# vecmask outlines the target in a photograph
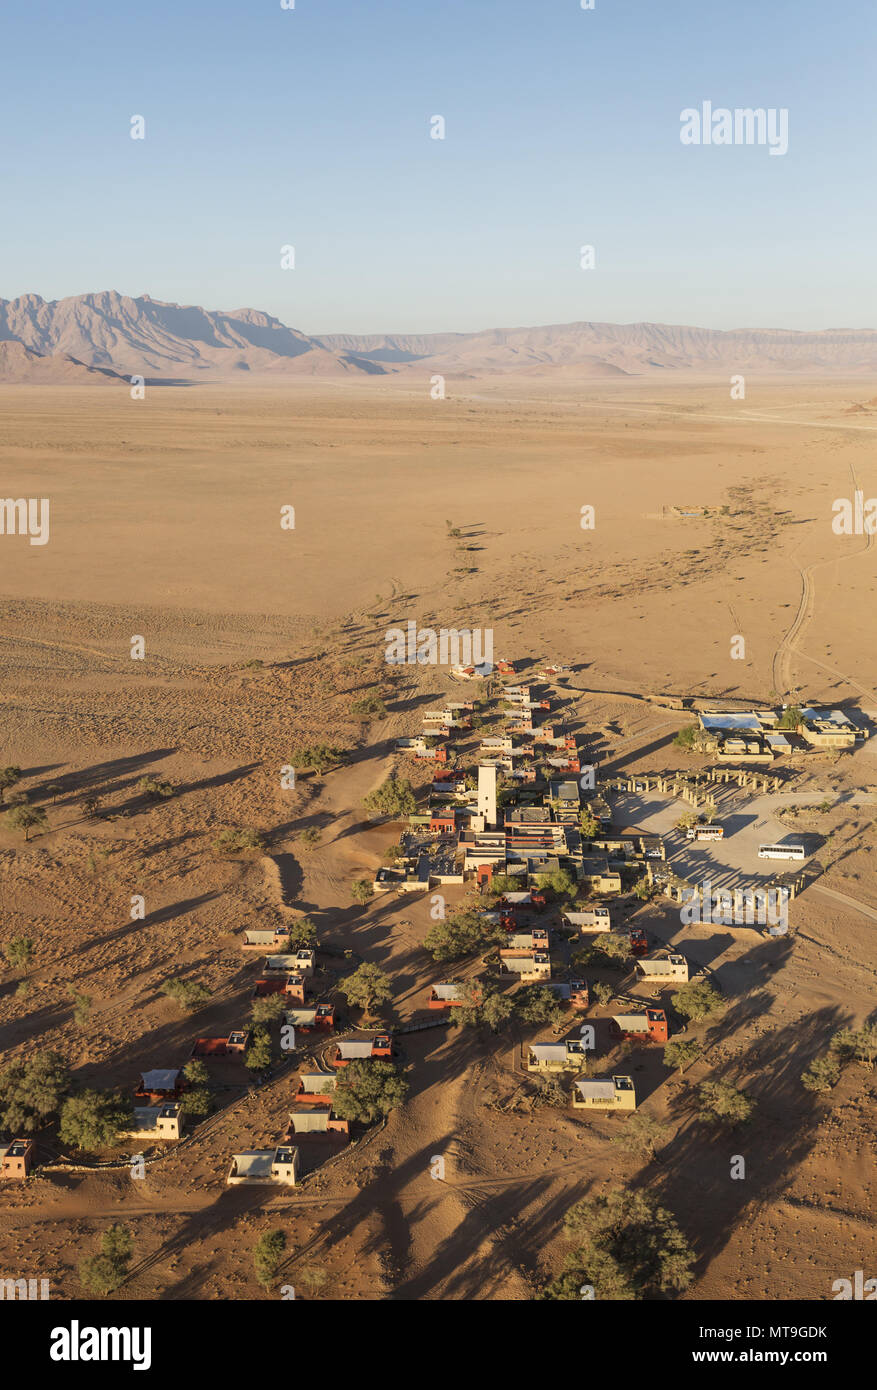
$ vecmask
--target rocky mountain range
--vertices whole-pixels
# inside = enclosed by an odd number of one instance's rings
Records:
[[[0,381],[96,381],[137,374],[152,380],[181,381],[335,375],[357,376],[435,372],[472,377],[488,373],[566,374],[578,377],[610,377],[672,372],[794,372],[864,374],[877,369],[877,330],[839,329],[800,332],[778,329],[717,330],[655,323],[615,324],[588,322],[459,333],[407,335],[307,335],[254,308],[220,312],[105,291],[49,301],[32,294],[0,302]]]

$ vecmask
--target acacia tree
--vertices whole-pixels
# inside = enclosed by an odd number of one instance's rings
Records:
[[[484,915],[470,909],[464,909],[447,918],[433,922],[424,939],[424,945],[437,962],[460,958],[485,949],[505,938],[499,926],[488,921]]]
[[[755,1101],[743,1091],[736,1088],[731,1082],[724,1080],[702,1082],[698,1088],[702,1116],[712,1123],[725,1123],[732,1127],[750,1119],[755,1109]]]
[[[671,1068],[681,1070],[700,1056],[702,1051],[702,1044],[697,1040],[677,1037],[668,1041],[663,1050],[663,1058],[664,1064]]]
[[[364,1009],[370,1015],[372,1003],[379,1006],[388,1002],[392,997],[392,989],[389,977],[378,966],[364,961],[354,972],[343,981],[342,986],[350,1005]]]
[[[408,1082],[390,1061],[378,1059],[355,1059],[340,1071],[337,1086],[332,1099],[333,1111],[342,1118],[369,1123],[373,1123],[404,1103],[408,1089]]]
[[[132,1120],[132,1108],[130,1103],[117,1094],[86,1090],[66,1098],[61,1108],[59,1134],[61,1141],[82,1150],[91,1150],[108,1146],[114,1143],[122,1131],[130,1127]]]
[[[603,1195],[576,1203],[566,1215],[565,1234],[577,1247],[567,1258],[565,1272],[542,1292],[543,1299],[580,1299],[583,1285],[591,1285],[599,1299],[645,1299],[686,1289],[692,1282],[693,1253],[671,1212],[645,1191],[615,1188]]]
[[[72,1082],[65,1058],[58,1052],[46,1050],[37,1053],[25,1060],[13,1061],[0,1075],[0,1127],[16,1134],[34,1132],[56,1113]]]
[[[713,1016],[723,1010],[724,1004],[722,997],[713,985],[708,980],[696,980],[688,983],[680,990],[673,994],[671,1000],[673,1008],[682,1016],[696,1022]]]
[[[364,808],[375,813],[396,818],[413,814],[416,810],[416,799],[410,782],[406,779],[400,779],[393,773],[384,783],[366,796],[363,801]]]
[[[19,804],[11,808],[7,813],[6,820],[12,830],[24,830],[25,842],[29,840],[29,831],[35,827],[44,832],[48,826],[48,818],[44,809],[23,804]]]
[[[14,765],[10,765],[0,769],[0,805],[4,803],[5,792],[19,780],[21,776],[21,767]]]

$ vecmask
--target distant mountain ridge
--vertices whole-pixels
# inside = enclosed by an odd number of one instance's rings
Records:
[[[877,370],[877,331],[839,329],[803,331],[776,329],[715,330],[681,325],[583,322],[460,333],[309,336],[252,307],[219,311],[102,291],[49,302],[34,294],[0,302],[0,344],[19,344],[32,356],[7,351],[0,356],[0,380],[48,379],[53,375],[86,380],[90,370],[171,379],[202,380],[297,375],[379,375],[433,371],[469,376],[491,373],[521,372],[532,375],[560,372],[585,377],[613,377],[659,372],[760,372],[869,373]],[[50,371],[40,359],[60,359]]]

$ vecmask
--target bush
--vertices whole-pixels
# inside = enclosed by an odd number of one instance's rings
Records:
[[[32,939],[24,936],[12,937],[3,952],[6,961],[10,969],[20,969],[28,966],[33,954],[33,943]]]
[[[211,991],[200,982],[182,979],[178,977],[167,981],[162,987],[162,993],[174,1000],[184,1011],[191,1012],[205,1004],[211,997]]]
[[[824,1092],[832,1089],[839,1079],[842,1065],[836,1056],[829,1055],[815,1058],[802,1074],[802,1083],[806,1090],[817,1092]]]
[[[151,800],[168,799],[176,793],[176,788],[172,782],[153,778],[147,775],[138,780],[137,789]]]
[[[276,1229],[262,1235],[254,1248],[253,1259],[257,1279],[264,1287],[269,1287],[274,1278],[286,1248],[286,1236],[282,1230]]]
[[[353,882],[351,886],[351,894],[355,901],[363,906],[367,903],[374,894],[374,889],[372,883],[366,879],[360,879]]]
[[[101,1254],[83,1259],[79,1266],[79,1274],[82,1284],[89,1292],[105,1295],[118,1289],[126,1278],[133,1248],[133,1239],[128,1229],[120,1224],[114,1224],[104,1231]]]
[[[213,843],[214,851],[221,854],[231,854],[237,852],[249,850],[263,850],[265,846],[265,840],[262,834],[254,829],[250,828],[233,829],[229,828],[220,831]]]
[[[262,1072],[268,1069],[272,1062],[272,1051],[270,1034],[265,1028],[256,1028],[253,1034],[250,1045],[245,1055],[245,1065],[247,1069],[256,1072]]]

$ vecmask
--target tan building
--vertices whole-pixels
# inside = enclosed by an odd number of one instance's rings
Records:
[[[635,961],[635,969],[641,977],[655,983],[687,983],[689,979],[689,965],[687,960],[682,954],[668,954],[662,953],[641,957]]]
[[[22,1137],[4,1143],[0,1142],[0,1178],[24,1180],[29,1174],[35,1150],[35,1145],[33,1139]]]
[[[256,1184],[267,1184],[295,1186],[300,1168],[299,1152],[297,1147],[285,1145],[271,1150],[248,1151],[233,1155],[230,1169],[226,1181],[228,1185]]]
[[[530,1044],[527,1051],[526,1069],[531,1072],[550,1072],[579,1071],[584,1068],[586,1061],[586,1052],[583,1044],[579,1041],[568,1041],[555,1044]]]
[[[171,1141],[182,1139],[184,1130],[185,1120],[180,1102],[169,1102],[161,1105],[138,1107],[133,1110],[134,1122],[131,1128],[123,1133],[129,1137]]]
[[[620,871],[610,868],[607,856],[594,855],[582,857],[578,878],[591,892],[616,893],[621,891],[621,876]]]
[[[853,749],[856,741],[856,727],[842,711],[806,709],[802,712],[802,719],[797,731],[810,746],[816,749]]]
[[[637,1102],[633,1079],[627,1075],[617,1075],[606,1078],[584,1078],[576,1080],[572,1087],[572,1108],[592,1110],[635,1110]]]

